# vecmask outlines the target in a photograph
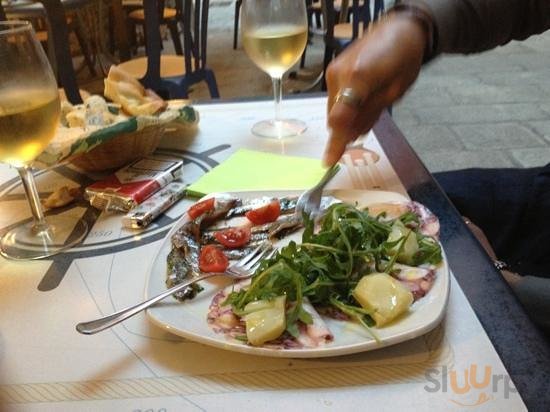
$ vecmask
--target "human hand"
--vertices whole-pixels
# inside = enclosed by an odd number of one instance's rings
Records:
[[[328,125],[330,132],[329,140],[326,147],[323,162],[327,167],[336,163],[344,153],[346,145],[371,129],[383,110],[403,95],[416,79],[420,70],[425,50],[429,40],[425,27],[415,19],[407,14],[391,13],[388,17],[374,24],[369,32],[349,46],[328,66],[326,76],[328,95]],[[356,95],[360,97],[360,103],[355,105],[336,100],[338,93],[345,88],[351,88]]]

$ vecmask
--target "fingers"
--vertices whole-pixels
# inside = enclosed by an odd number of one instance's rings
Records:
[[[327,69],[326,76],[328,96],[327,109],[327,115],[329,131],[329,140],[325,150],[323,162],[326,166],[330,166],[337,162],[343,153],[347,144],[359,135],[352,131],[355,121],[362,109],[363,102],[367,101],[368,91],[366,83],[360,80],[353,84],[350,80],[352,76],[346,56],[352,55],[354,44],[340,55],[340,58],[332,62]],[[359,98],[360,102],[354,103],[346,103],[342,100],[337,101],[337,95],[347,88],[351,90],[353,94]],[[345,75],[342,73],[350,73]]]
[[[341,135],[331,133],[331,134],[327,143],[323,157],[323,165],[326,167],[330,167],[337,163],[344,153],[348,142],[349,141],[341,139]]]
[[[382,69],[379,58],[370,58],[370,54],[357,56],[358,51],[362,47],[361,42],[357,42],[344,51],[327,69],[328,105],[327,121],[330,133],[323,161],[326,167],[336,163],[345,150],[346,145],[362,134],[368,132],[378,118],[381,112],[387,105],[389,101],[386,95],[386,91],[393,81],[393,71],[384,70],[381,74]],[[354,95],[358,96],[362,103],[358,104],[348,99],[337,99],[338,94],[347,89],[351,89]]]
[[[346,145],[371,129],[382,111],[390,101],[387,94],[388,88],[393,82],[392,77],[384,78],[377,75],[378,81],[367,83],[365,79],[365,64],[360,70],[346,66],[347,60],[343,58],[330,67],[327,73],[327,85],[329,85],[329,96],[327,120],[329,131],[329,140],[325,152],[323,162],[326,166],[330,166],[337,162],[345,150]],[[350,88],[352,95],[359,97],[359,103],[353,99],[337,99],[338,94]],[[350,53],[353,53],[353,48],[350,48]]]
[[[426,34],[415,20],[394,16],[374,25],[367,35],[352,44],[329,65],[326,75],[328,92],[327,119],[330,134],[323,162],[329,166],[338,161],[348,143],[370,130],[382,111],[403,95],[416,78],[420,69],[425,48]],[[361,96],[361,104],[355,104],[352,99],[337,99],[338,92],[350,87],[355,95]]]
[[[340,100],[335,99],[331,105],[327,117],[327,122],[329,130],[329,138],[323,160],[324,166],[331,166],[337,162],[344,152],[347,145],[370,130],[378,119],[382,111],[388,107],[395,101],[402,96],[406,88],[402,86],[400,81],[392,78],[387,78],[387,84],[381,85],[379,90],[363,97],[361,105],[352,105]]]
[[[341,90],[345,88],[351,88],[355,94],[365,99],[372,90],[372,82],[366,81],[363,74],[363,70],[356,61],[357,50],[361,49],[358,42],[352,44],[341,53],[338,58],[332,61],[327,68],[326,73],[326,78],[328,97],[328,107],[329,112],[336,102],[336,97]]]
[[[335,103],[332,108],[328,117],[329,131],[329,138],[323,159],[324,166],[331,166],[337,162],[343,154],[347,145],[361,135],[369,131],[377,120],[384,109],[387,105],[387,98],[383,97],[383,92],[376,94],[363,105],[359,108],[355,108],[342,103]]]

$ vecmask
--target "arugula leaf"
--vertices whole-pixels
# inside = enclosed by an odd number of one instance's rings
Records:
[[[439,245],[435,240],[430,237],[417,234],[418,239],[419,249],[415,255],[413,259],[413,265],[418,266],[422,264],[437,264],[441,262],[442,258],[441,249]]]
[[[253,277],[249,287],[231,293],[225,303],[232,305],[234,313],[239,315],[250,301],[269,299],[286,294],[287,307],[286,312],[287,332],[294,337],[299,336],[299,324],[309,324],[313,322],[311,315],[302,307],[303,298],[307,297],[314,306],[331,306],[346,314],[366,328],[377,341],[377,336],[370,328],[374,323],[369,313],[359,305],[351,295],[352,291],[363,276],[375,272],[390,272],[398,254],[388,252],[400,243],[400,249],[405,243],[403,238],[390,242],[388,238],[395,220],[387,220],[384,214],[373,216],[369,215],[368,209],[360,210],[352,205],[339,203],[329,207],[321,220],[319,230],[315,232],[314,220],[304,215],[304,230],[301,244],[292,241],[286,246],[280,249],[273,257],[262,262]],[[413,257],[414,265],[439,263],[442,259],[440,246],[433,238],[419,234],[419,218],[412,212],[407,212],[397,218],[417,236],[419,249]]]

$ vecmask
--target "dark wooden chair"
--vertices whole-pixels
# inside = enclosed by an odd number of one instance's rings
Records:
[[[365,4],[361,4],[358,0],[353,0],[352,9],[352,14],[357,17],[353,19],[352,28],[352,40],[353,40],[361,36],[363,32],[368,29],[369,24],[379,19],[382,14],[385,10],[384,0],[374,0],[366,1]],[[373,10],[371,16],[371,9],[369,4],[373,4]]]
[[[237,49],[238,41],[239,22],[240,16],[240,11],[242,4],[242,0],[236,0],[235,4],[234,21],[233,45],[233,49]]]
[[[206,82],[212,98],[218,98],[219,94],[214,72],[206,66],[208,17],[209,11],[209,0],[183,0],[183,56],[175,55],[162,55],[159,46],[161,40],[159,28],[161,23],[159,16],[158,0],[144,1],[146,40],[146,48],[147,56],[127,61],[118,65],[119,68],[142,82],[144,86],[153,90],[163,97],[172,99],[179,98],[187,98],[191,85],[204,81]]]
[[[308,45],[311,44],[311,39],[313,35],[322,33],[322,4],[321,0],[305,0],[307,13],[308,29]],[[342,1],[347,4],[348,0],[339,0],[335,0],[333,7],[337,17],[340,15],[340,10],[342,5]],[[300,62],[300,68],[304,68],[305,64],[306,55],[307,49],[307,45],[302,54]]]
[[[69,44],[68,30],[65,12],[61,0],[39,0],[44,6],[47,15],[48,21],[51,26],[51,34],[53,38],[53,42],[56,61],[58,81],[63,89],[68,100],[73,104],[82,103],[82,99],[80,95],[70,51]]]
[[[168,26],[176,54],[183,55],[183,51],[180,36],[179,23],[183,21],[183,0],[176,0],[175,4],[175,8],[165,7],[165,0],[158,0],[158,11],[160,18],[160,24]],[[139,8],[131,11],[128,14],[128,18],[132,25],[133,32],[135,33],[135,26],[138,25],[145,26],[145,12],[143,8]],[[145,36],[146,36],[146,30],[144,29]],[[145,37],[145,44],[147,42]]]
[[[324,37],[325,46],[323,66],[325,72],[328,65],[334,56],[338,54],[354,40],[361,37],[371,23],[379,18],[385,10],[384,0],[352,0],[351,10],[347,10],[344,6],[350,6],[342,1],[342,9],[338,11],[335,7],[335,0],[321,0],[322,12],[325,32]],[[323,76],[322,88],[326,91],[326,84]],[[351,12],[351,22],[348,21],[348,13]],[[371,3],[373,7],[371,11]]]
[[[68,34],[73,33],[77,41],[85,64],[92,76],[96,76],[95,65],[94,59],[91,53],[89,40],[89,36],[85,32],[85,27],[77,11],[66,14],[66,19]],[[48,27],[50,23],[46,22],[46,27],[39,28],[35,26],[36,34],[38,39],[49,54],[49,47],[51,47],[53,43],[50,38],[50,34],[53,29]]]

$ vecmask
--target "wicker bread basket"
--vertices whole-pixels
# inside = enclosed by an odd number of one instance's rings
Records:
[[[72,163],[81,169],[91,172],[98,172],[122,167],[133,161],[148,155],[152,153],[157,147],[164,133],[165,129],[164,125],[153,125],[131,133],[123,133],[89,151],[71,159]]]

